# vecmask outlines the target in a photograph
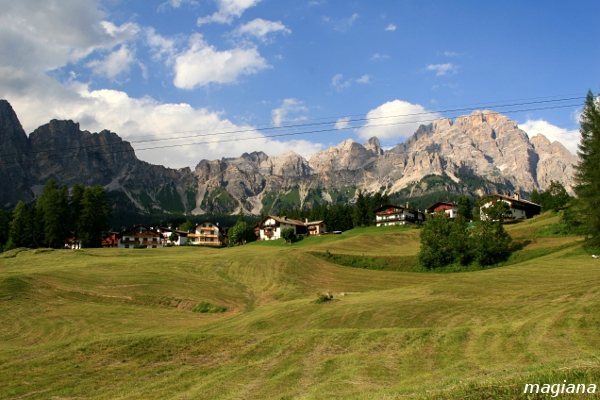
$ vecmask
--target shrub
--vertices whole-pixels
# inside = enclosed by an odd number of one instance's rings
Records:
[[[218,305],[214,305],[208,302],[202,302],[198,304],[193,308],[192,307],[192,312],[203,313],[218,313],[225,312],[226,308],[222,306]]]
[[[320,293],[317,294],[317,298],[314,302],[314,303],[319,304],[327,302],[332,300],[333,298],[333,294],[329,291]]]

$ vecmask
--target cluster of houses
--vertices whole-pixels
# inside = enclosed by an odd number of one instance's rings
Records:
[[[169,228],[156,228],[138,225],[122,232],[114,232],[102,241],[102,246],[109,248],[156,248],[169,246],[196,245],[214,246],[219,247],[228,244],[228,229],[210,221],[204,221],[194,227],[192,233]],[[437,202],[423,212],[406,206],[387,204],[374,210],[376,227],[392,226],[419,223],[425,221],[426,215],[441,211],[445,212],[449,218],[454,218],[459,215],[457,203],[449,202]],[[268,215],[256,224],[254,228],[256,240],[263,241],[276,240],[282,238],[282,231],[287,228],[293,229],[296,235],[315,236],[336,232],[328,232],[324,221],[303,221]],[[502,201],[508,204],[514,219],[530,218],[541,213],[541,206],[520,198],[518,194],[512,197],[498,194],[491,197],[490,201],[481,207],[482,219],[485,215],[485,210],[497,201]]]

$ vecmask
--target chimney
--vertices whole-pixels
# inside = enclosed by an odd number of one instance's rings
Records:
[[[514,196],[514,197],[516,200],[520,200],[520,196],[519,193],[515,193]]]
[[[406,205],[407,210],[409,207],[409,203],[407,200]]]
[[[308,219],[306,217],[305,219],[305,223],[307,224],[308,223]]]

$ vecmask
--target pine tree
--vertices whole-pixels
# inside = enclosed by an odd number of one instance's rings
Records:
[[[581,140],[578,153],[580,162],[576,167],[575,178],[576,185],[574,190],[580,200],[585,218],[588,238],[586,245],[593,247],[600,247],[600,109],[599,100],[595,98],[590,90],[587,95],[584,107],[580,117],[580,126]]]
[[[40,211],[38,215],[43,223],[43,245],[53,248],[62,248],[67,235],[68,223],[68,191],[65,186],[59,190],[55,180],[51,178],[46,183],[40,196],[36,202],[36,211]]]
[[[460,196],[457,201],[458,207],[458,214],[463,216],[467,221],[469,221],[473,219],[473,207],[472,207],[470,199],[466,196]]]
[[[16,247],[31,247],[31,239],[29,227],[30,220],[28,206],[20,200],[13,211],[13,218],[10,225],[9,238]]]
[[[77,230],[77,221],[79,216],[81,212],[81,203],[85,190],[85,186],[82,184],[76,184],[71,188],[70,207],[69,230],[74,231],[75,237],[79,237]]]
[[[111,211],[104,187],[99,185],[85,189],[81,203],[81,212],[78,218],[77,228],[82,247],[100,247],[102,241],[103,235],[107,233],[109,226]]]

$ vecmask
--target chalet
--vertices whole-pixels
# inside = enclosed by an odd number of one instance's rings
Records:
[[[164,241],[161,234],[152,229],[140,224],[133,227],[125,231],[121,232],[121,237],[118,243],[118,248],[155,248],[164,247]]]
[[[169,228],[162,227],[155,230],[162,235],[163,239],[166,244],[171,245],[178,246],[186,244],[188,239],[188,232]],[[170,239],[173,232],[175,232],[177,236],[177,240],[173,241]]]
[[[480,214],[482,219],[486,218],[485,210],[494,204],[498,201],[502,201],[508,204],[512,213],[514,219],[524,219],[531,218],[541,213],[541,207],[540,205],[527,200],[521,199],[518,193],[512,197],[498,194],[491,196],[492,200],[480,207]]]
[[[375,223],[376,227],[386,226],[403,225],[412,223],[425,221],[425,215],[423,212],[401,206],[386,204],[374,210],[376,216]]]
[[[446,202],[437,202],[431,206],[426,209],[426,214],[434,214],[435,212],[442,211],[446,213],[449,218],[455,218],[458,214],[458,206],[456,203]]]
[[[326,232],[327,228],[327,227],[324,221],[318,221],[308,222],[308,220],[305,220],[305,226],[307,227],[308,235],[311,236],[319,236]]]
[[[111,232],[110,236],[107,237],[102,240],[101,246],[104,248],[118,248],[119,246],[119,242],[121,238],[121,233],[119,232]]]
[[[290,228],[294,229],[295,234],[300,235],[305,235],[308,231],[306,222],[290,219],[286,217],[278,217],[269,215],[263,218],[258,224],[260,237],[259,238],[260,241],[271,240],[275,240],[281,238],[281,233],[283,229]]]
[[[222,230],[219,226],[218,223],[214,223],[210,221],[205,221],[195,226],[193,233],[188,233],[187,238],[188,242],[193,245],[221,246],[226,244],[225,237],[223,234]]]

